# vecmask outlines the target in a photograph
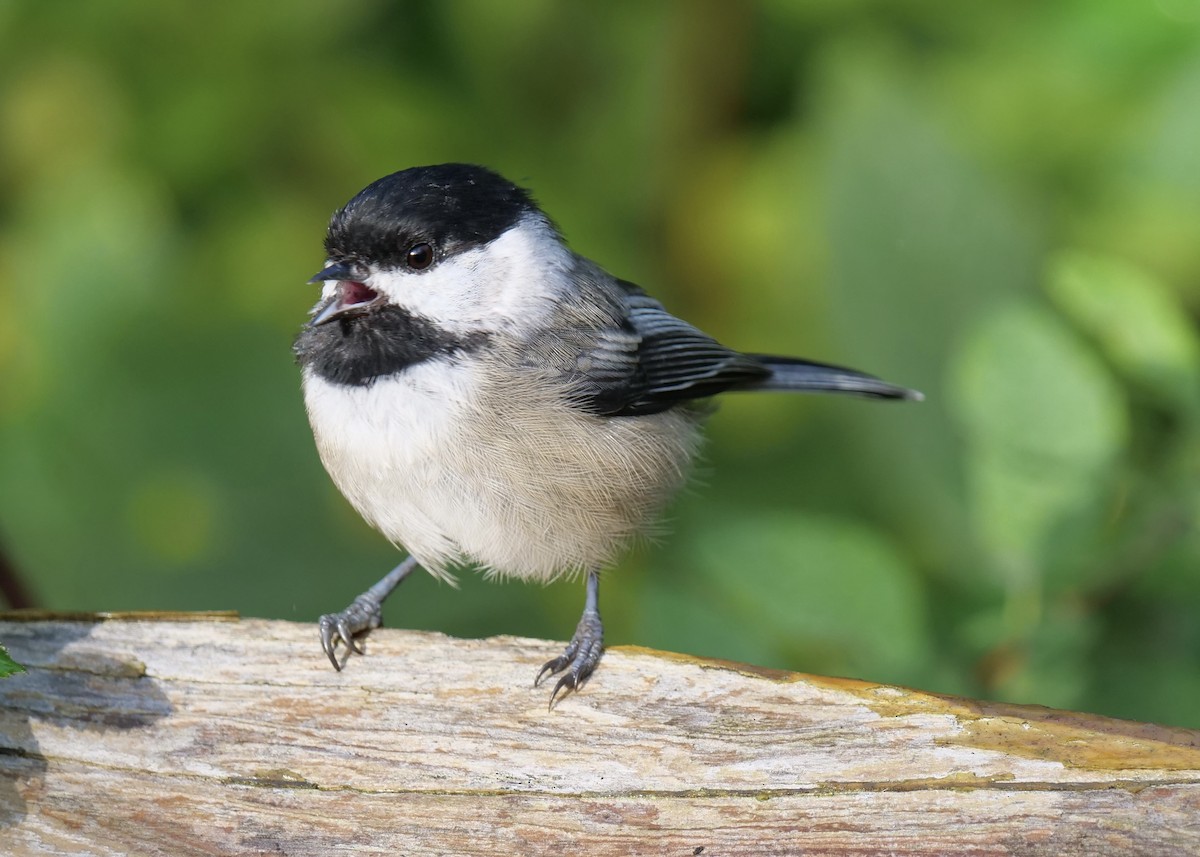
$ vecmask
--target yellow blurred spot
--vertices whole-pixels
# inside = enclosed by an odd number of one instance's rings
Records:
[[[103,69],[81,57],[55,56],[47,58],[13,82],[0,112],[0,144],[20,170],[37,174],[56,173],[81,162],[90,162],[102,157],[114,147],[126,124],[126,111]]]
[[[129,503],[127,516],[132,535],[139,547],[167,565],[180,565],[197,559],[213,546],[218,493],[210,480],[195,472],[180,470],[165,470],[151,474],[134,487]]]

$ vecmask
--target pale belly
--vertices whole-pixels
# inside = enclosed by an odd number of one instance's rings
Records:
[[[534,383],[523,388],[507,379],[502,391],[489,388],[475,367],[423,364],[367,387],[343,387],[305,372],[305,400],[321,459],[337,486],[366,521],[407,550],[433,575],[447,575],[450,564],[475,563],[494,573],[541,580],[608,564],[626,543],[649,526],[684,480],[698,438],[696,414],[683,411],[636,418],[604,419],[580,413]]]

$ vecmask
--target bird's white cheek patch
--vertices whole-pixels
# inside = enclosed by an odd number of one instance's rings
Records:
[[[426,272],[386,271],[374,274],[366,284],[385,295],[390,302],[430,319],[447,330],[458,333],[485,328],[492,329],[535,324],[547,317],[559,292],[566,287],[565,279],[571,256],[543,221],[526,219],[486,246],[466,251],[444,260]]]

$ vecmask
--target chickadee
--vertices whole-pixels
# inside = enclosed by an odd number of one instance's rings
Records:
[[[336,485],[367,522],[410,553],[408,558],[343,611],[320,617],[321,646],[339,670],[338,643],[361,655],[360,636],[380,625],[382,601],[419,565],[438,578],[450,579],[451,566],[471,563],[490,575],[548,582],[566,574],[586,574],[586,607],[566,650],[543,666],[534,681],[562,672],[549,700],[578,688],[594,670],[603,652],[603,632],[597,598],[599,574],[633,538],[650,526],[687,477],[711,396],[729,390],[825,391],[888,399],[921,399],[920,394],[853,370],[793,358],[736,352],[671,314],[634,284],[613,276],[570,249],[528,192],[482,166],[447,164],[406,169],[373,182],[333,215],[325,242],[327,263],[309,282],[323,284],[322,296],[295,343],[306,407],[321,460]]]

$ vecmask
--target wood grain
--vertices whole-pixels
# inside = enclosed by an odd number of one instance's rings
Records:
[[[612,648],[588,686],[547,712],[547,688],[532,689],[532,675],[562,644],[524,639],[457,640],[436,634],[380,629],[369,638],[369,654],[335,673],[318,647],[313,625],[209,615],[120,615],[63,620],[43,615],[0,620],[0,639],[30,672],[0,682],[0,854],[191,855],[268,854],[534,855],[953,854],[1200,854],[1200,733],[1034,707],[993,704],[856,681],[786,673],[633,648]]]

